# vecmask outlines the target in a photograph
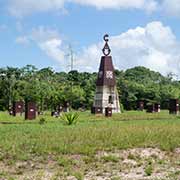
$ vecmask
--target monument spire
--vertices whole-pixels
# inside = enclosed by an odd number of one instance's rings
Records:
[[[111,50],[108,43],[109,41],[109,35],[107,34],[105,34],[103,40],[104,38],[105,43],[104,47],[102,50],[104,56],[101,57],[101,61],[99,69],[99,71],[96,84],[96,92],[94,100],[93,108],[95,112],[105,112],[105,109],[109,107],[111,107],[113,111],[113,112],[118,113],[120,112],[119,98],[116,86],[115,74],[114,69],[112,58],[110,55],[111,54]]]
[[[103,40],[104,38],[105,43],[104,48],[103,47],[102,51],[105,56],[109,56],[111,52],[111,50],[108,44],[109,39],[109,35],[107,34],[105,34]]]

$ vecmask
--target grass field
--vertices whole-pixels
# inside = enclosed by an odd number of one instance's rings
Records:
[[[44,115],[46,122],[43,126],[39,124],[39,118],[34,121],[26,121],[20,117],[11,117],[5,113],[1,113],[0,118],[0,139],[1,159],[8,157],[18,159],[27,158],[33,154],[38,154],[45,155],[49,153],[78,154],[76,153],[88,154],[92,154],[99,150],[111,150],[115,148],[119,149],[123,149],[137,147],[158,147],[164,150],[172,150],[175,148],[180,146],[180,119],[178,116],[168,115],[168,112],[164,111],[159,114],[147,114],[144,112],[127,112],[121,115],[117,114],[110,118],[106,118],[102,116],[94,116],[87,112],[80,114],[79,122],[75,125],[71,126],[67,126],[62,120],[50,117],[48,114]]]
[[[7,113],[3,112],[0,113],[0,160],[9,166],[17,163],[18,162],[24,162],[33,161],[33,159],[38,157],[43,161],[47,160],[49,156],[53,157],[61,166],[69,167],[70,163],[73,167],[73,162],[69,162],[67,157],[76,156],[78,155],[86,158],[87,163],[91,164],[98,152],[112,152],[129,149],[140,148],[156,148],[170,153],[174,151],[175,149],[180,147],[180,116],[168,115],[168,111],[163,111],[158,114],[148,114],[144,112],[126,112],[122,114],[116,114],[111,118],[106,118],[102,116],[96,116],[92,115],[88,112],[81,112],[79,120],[77,124],[68,127],[61,119],[51,117],[49,112],[42,116],[38,117],[35,121],[26,121],[21,117],[10,117]],[[39,124],[39,120],[43,116],[46,120],[44,125]],[[112,161],[116,162],[116,158],[109,157],[103,161]],[[81,173],[78,178],[81,179]]]

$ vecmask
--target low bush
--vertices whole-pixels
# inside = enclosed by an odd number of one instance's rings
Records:
[[[39,124],[43,125],[46,121],[46,119],[44,118],[40,118],[39,123]]]
[[[79,115],[76,111],[76,113],[70,112],[68,113],[63,113],[61,117],[61,119],[67,123],[69,125],[71,125],[77,123],[78,117],[79,119]]]

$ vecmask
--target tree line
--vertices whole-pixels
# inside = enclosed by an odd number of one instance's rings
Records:
[[[52,110],[61,104],[62,106],[65,102],[69,102],[74,109],[90,109],[93,103],[96,85],[97,73],[79,72],[75,70],[68,73],[64,72],[56,72],[50,67],[41,69],[37,69],[34,65],[28,65],[22,68],[16,68],[12,67],[0,68],[0,110],[3,111],[8,110],[14,101],[24,100],[36,102],[40,111],[48,110]],[[170,98],[180,98],[180,81],[174,81],[171,73],[166,77],[157,72],[152,71],[144,67],[136,67],[131,69],[124,71],[115,70],[118,91],[121,103],[125,109],[130,110],[136,109],[136,103],[138,100],[142,100],[146,102],[156,102],[161,103],[163,109],[168,107],[168,102]]]

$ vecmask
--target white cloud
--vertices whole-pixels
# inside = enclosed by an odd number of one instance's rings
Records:
[[[47,55],[53,59],[57,60],[59,63],[64,64],[64,56],[65,56],[64,52],[61,48],[62,42],[60,39],[56,39],[56,38],[54,39],[50,39],[44,42],[41,42],[39,45],[39,46],[42,50],[46,52]]]
[[[52,59],[56,61],[62,66],[61,68],[62,70],[65,66],[65,62],[64,60],[65,56],[64,52],[61,38],[57,30],[55,30],[43,27],[44,26],[41,26],[37,28],[34,28],[30,34],[25,36],[21,36],[16,39],[16,43],[25,45],[23,44],[33,43],[37,46],[44,52]]]
[[[56,29],[47,28],[43,26],[39,26],[38,28],[33,28],[31,33],[31,37],[34,41],[39,42],[43,42],[47,41],[51,39],[57,39],[55,38],[59,39],[60,37],[59,33],[58,32]]]
[[[17,17],[21,17],[34,13],[40,12],[57,11],[61,10],[60,11],[64,12],[64,7],[65,3],[74,3],[87,6],[92,6],[97,8],[98,9],[140,9],[144,10],[148,12],[151,12],[157,9],[158,2],[155,0],[112,0],[65,0],[22,0],[8,0],[10,1],[8,9],[11,14]]]
[[[168,14],[174,16],[178,16],[176,17],[180,16],[180,0],[164,0],[162,4],[162,10],[166,12]]]
[[[138,27],[134,29],[131,29],[126,32],[119,35],[110,37],[109,44],[112,50],[112,54],[114,63],[116,68],[124,70],[130,68],[137,66],[144,66],[153,70],[158,71],[165,75],[168,73],[172,72],[175,74],[180,75],[180,45],[172,31],[169,27],[165,26],[160,22],[155,21],[148,24],[144,27]],[[31,33],[27,36],[18,39],[17,42],[22,43],[27,40],[34,43],[45,53],[52,59],[57,61],[59,63],[62,70],[66,69],[68,63],[65,57],[66,51],[63,41],[57,30],[54,30],[42,27],[38,27],[40,28],[33,29]],[[82,71],[89,71],[91,72],[98,71],[98,68],[102,54],[102,49],[105,43],[101,41],[102,42],[85,47],[76,55],[75,60],[75,69]]]
[[[137,9],[144,10],[147,12],[151,12],[162,9],[161,10],[161,11],[173,16],[180,16],[180,0],[37,0],[9,0],[8,11],[13,15],[20,18],[33,13],[44,12],[50,12],[48,11],[54,12],[59,11],[63,13],[64,12],[68,12],[64,9],[64,5],[68,3],[75,3],[84,6],[91,6],[96,8],[100,10],[105,9],[114,9],[118,10],[123,9]]]
[[[114,9],[127,9],[131,8],[140,9],[144,9],[150,11],[152,11],[156,9],[157,3],[155,0],[132,0],[112,0],[85,0],[87,1],[81,0],[71,0],[72,2],[77,3],[83,5],[90,5],[95,7],[99,9],[103,9],[107,8]]]
[[[161,22],[151,22],[145,27],[138,27],[135,29],[131,29],[124,33],[118,36],[111,37],[109,43],[111,47],[113,59],[115,64],[116,68],[123,69],[131,68],[135,66],[144,66],[152,69],[153,70],[158,71],[165,75],[170,72],[180,75],[180,50],[179,52],[180,47],[173,33],[169,27],[165,27]],[[92,45],[88,47],[83,50],[82,54],[77,57],[78,61],[77,62],[77,68],[82,71],[87,70],[93,71],[97,71],[98,69],[97,65],[99,64],[102,53],[101,50],[103,46],[102,42]]]
[[[51,58],[57,61],[61,65],[62,65],[64,69],[65,64],[64,57],[65,56],[64,52],[61,38],[57,30],[50,29],[42,27],[40,27],[36,29],[33,29],[31,35],[31,39],[37,44],[39,48],[43,51]]]
[[[40,12],[51,11],[58,10],[62,8],[63,8],[64,4],[64,0],[31,0],[10,0],[9,8],[8,8],[10,13],[15,16],[18,17],[22,17],[30,14],[36,12]]]

